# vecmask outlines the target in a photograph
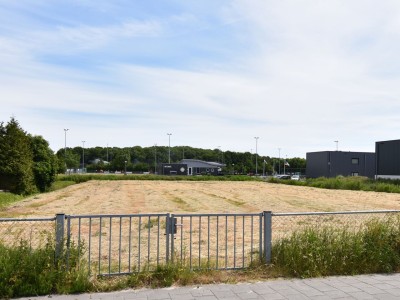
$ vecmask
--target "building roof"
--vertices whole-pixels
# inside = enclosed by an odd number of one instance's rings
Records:
[[[211,167],[218,168],[225,167],[226,165],[221,163],[215,162],[210,162],[194,159],[184,159],[179,163],[187,164],[188,166],[195,167]]]

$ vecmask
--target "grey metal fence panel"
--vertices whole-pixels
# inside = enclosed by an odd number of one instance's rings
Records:
[[[84,260],[88,262],[89,269],[99,275],[126,274],[146,270],[152,270],[156,266],[167,261],[167,248],[165,231],[167,214],[138,214],[136,215],[97,215],[75,216],[67,216],[68,222],[68,229],[69,243],[73,243],[83,250]]]
[[[0,218],[0,243],[7,246],[17,246],[22,242],[33,248],[39,247],[45,244],[50,241],[51,242],[54,237],[55,231],[55,217],[51,218],[27,218],[23,219],[13,218]]]
[[[254,262],[259,260],[262,247],[261,245],[262,229],[262,213],[256,214],[177,214],[170,216],[176,219],[176,231],[172,233],[171,248],[171,259],[175,262],[184,264],[192,269],[236,269],[248,267]]]

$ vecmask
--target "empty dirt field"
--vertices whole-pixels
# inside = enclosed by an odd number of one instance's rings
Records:
[[[400,194],[354,191],[331,190],[258,182],[225,182],[211,181],[203,182],[181,181],[90,181],[89,182],[73,185],[61,190],[49,193],[32,196],[10,206],[0,212],[0,217],[50,217],[58,213],[78,215],[83,214],[124,214],[147,213],[236,213],[247,212],[256,213],[269,210],[275,212],[333,211],[400,209]]]

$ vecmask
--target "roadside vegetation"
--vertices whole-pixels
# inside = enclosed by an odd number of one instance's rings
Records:
[[[26,241],[14,246],[7,246],[0,242],[0,298],[22,297],[55,293],[62,294],[90,292],[103,292],[128,288],[151,287],[167,287],[173,285],[189,285],[215,283],[232,283],[281,277],[290,278],[304,278],[335,275],[350,275],[374,273],[388,273],[400,271],[400,218],[393,217],[383,221],[371,220],[358,229],[347,227],[307,227],[287,237],[274,241],[272,249],[272,263],[268,266],[259,261],[247,269],[232,271],[218,271],[205,268],[197,271],[190,270],[187,265],[178,263],[158,266],[154,271],[144,271],[125,276],[107,277],[88,276],[86,261],[82,260],[84,248],[79,249],[73,245],[68,256],[65,251],[55,260],[55,248],[50,235],[46,244],[38,249],[32,249]],[[68,271],[66,261],[68,257]]]
[[[269,178],[267,182],[274,183],[301,186],[307,186],[311,187],[329,189],[346,190],[369,191],[379,192],[396,193],[400,193],[400,180],[390,180],[380,179],[376,180],[365,177],[361,177],[351,176],[347,177],[339,176],[334,178],[325,178],[323,177],[314,179],[312,178],[308,178],[304,180],[295,181],[293,180],[282,180],[274,178]]]

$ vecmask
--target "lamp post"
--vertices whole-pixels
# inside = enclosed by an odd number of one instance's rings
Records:
[[[338,145],[339,141],[337,140],[333,142],[337,143],[336,144],[336,151],[338,151]]]
[[[84,156],[85,142],[86,141],[82,141],[83,145],[83,150],[82,148],[83,153],[82,158],[82,172],[83,174],[85,169]]]
[[[263,177],[265,177],[265,171],[266,161],[264,158],[263,167]]]
[[[154,153],[155,157],[154,166],[154,174],[156,174],[157,170],[156,172],[157,166],[157,161],[156,150],[157,144],[154,144]]]
[[[278,167],[278,171],[279,169],[278,174],[280,174],[280,154],[281,148],[278,148],[279,154]]]
[[[65,166],[67,170],[67,160],[66,162],[67,158],[66,151],[67,135],[67,131],[70,129],[64,129],[65,137],[64,153]]]
[[[258,165],[257,154],[258,156],[257,147],[259,137],[254,137],[256,141],[256,176],[258,173]]]
[[[127,161],[124,161],[125,165],[124,175],[127,175]]]
[[[169,140],[169,159],[168,163],[170,163],[170,157],[171,159],[170,155],[171,157],[170,146],[170,138],[172,134],[173,133],[167,133]]]

